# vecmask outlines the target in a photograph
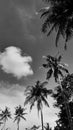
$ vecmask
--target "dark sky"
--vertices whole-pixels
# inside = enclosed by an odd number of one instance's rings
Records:
[[[37,2],[33,0],[29,1],[30,0],[10,0],[4,1],[6,0],[1,0],[0,3],[0,51],[3,52],[5,48],[10,47],[8,46],[13,46],[18,47],[23,50],[21,51],[24,53],[26,53],[32,57],[33,61],[32,65],[34,73],[34,75],[33,77],[29,77],[29,79],[37,76],[39,71],[39,77],[42,70],[39,70],[39,66],[41,66],[42,56],[48,53],[50,53],[50,51],[54,51],[55,47],[53,43],[54,39],[53,36],[49,38],[48,38],[41,33],[41,29],[42,21],[39,16],[36,15],[36,11],[37,11],[44,5],[41,0],[37,0]],[[13,83],[14,82],[23,82],[22,78],[20,81],[19,81],[10,74],[7,75],[7,74],[1,71],[0,80],[5,80]],[[26,79],[25,77],[24,81]]]
[[[59,48],[56,48],[55,45],[55,33],[54,33],[48,37],[41,32],[41,29],[43,21],[44,20],[40,19],[40,14],[36,15],[36,12],[46,5],[41,1],[43,0],[0,0],[0,96],[2,100],[0,103],[1,106],[5,105],[6,99],[8,100],[8,103],[6,104],[10,103],[10,106],[15,105],[19,103],[21,102],[21,105],[23,101],[22,100],[23,96],[21,96],[21,91],[23,91],[26,86],[33,83],[37,80],[45,80],[46,75],[46,71],[41,68],[40,68],[43,62],[45,62],[42,58],[43,55],[51,54],[53,55],[57,54],[58,51],[62,53],[64,55],[64,59],[63,61],[69,64],[69,68],[70,72],[72,72],[73,60],[73,48],[72,39],[69,43],[67,51],[66,52],[63,48],[63,44],[64,42],[61,38],[59,44],[60,45]],[[16,68],[10,67],[11,63],[16,67],[16,65],[21,68],[17,63],[20,63],[23,67],[23,63],[24,59],[21,57],[25,57],[27,61],[27,58],[26,56],[29,56],[29,61],[26,62],[28,66],[28,67],[26,75],[19,71],[18,72],[18,68]],[[22,52],[22,54],[20,54],[20,51],[16,51],[20,49]],[[18,62],[18,59],[22,61],[20,62]],[[11,100],[8,98],[11,97]],[[51,85],[53,86],[53,82]],[[18,98],[19,100],[19,102],[18,102]],[[48,118],[47,116],[46,120]],[[30,64],[28,63],[31,62]],[[61,42],[61,46],[60,44]],[[11,53],[10,51],[11,49]],[[10,58],[9,56],[10,54]],[[13,56],[14,54],[14,58]]]

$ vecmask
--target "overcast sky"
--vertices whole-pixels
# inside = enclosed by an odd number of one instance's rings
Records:
[[[61,44],[57,50],[54,43],[55,39],[55,33],[54,33],[49,37],[41,33],[41,27],[43,22],[40,18],[40,15],[37,15],[37,11],[45,5],[42,1],[43,0],[0,0],[0,107],[3,109],[7,106],[11,108],[12,114],[14,111],[14,107],[20,104],[23,105],[25,100],[24,91],[24,90],[26,86],[34,84],[37,80],[41,80],[41,81],[45,80],[46,76],[46,71],[40,68],[41,64],[45,62],[42,58],[43,55],[51,54],[53,55],[57,54],[58,51],[64,55],[64,61],[69,64],[69,68],[70,72],[72,71],[73,61],[73,48],[72,41],[70,41],[68,47],[67,51],[64,51],[63,47],[63,41],[61,38],[60,41]],[[50,108],[48,109],[44,107],[44,123],[49,122],[52,127],[55,125],[55,121],[57,118],[55,113],[58,111],[52,107],[51,102],[53,105],[53,101],[54,100],[49,97]],[[31,113],[30,112],[28,116],[27,114],[27,122],[21,122],[20,130],[22,130],[26,127],[30,128],[32,125],[37,123],[40,124],[40,117],[38,122],[38,119],[36,107],[35,106]],[[8,125],[11,129],[12,130],[16,129],[16,125],[10,121],[9,120]],[[50,82],[49,88],[53,88],[54,84]],[[29,112],[29,107],[28,105],[27,111]]]

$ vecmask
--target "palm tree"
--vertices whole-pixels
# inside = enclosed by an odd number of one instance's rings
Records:
[[[72,119],[71,113],[69,105],[69,103],[71,99],[73,92],[73,74],[69,74],[65,77],[64,77],[63,81],[62,79],[60,86],[59,84],[56,88],[55,87],[56,93],[54,91],[53,96],[57,101],[55,105],[55,106],[59,107],[57,106],[61,107],[64,106],[64,108],[65,108],[68,119],[69,125],[70,130],[73,130]]]
[[[46,57],[47,64],[43,64],[43,67],[48,68],[49,68],[48,72],[47,73],[47,79],[49,79],[52,75],[52,73],[54,77],[56,82],[59,84],[59,88],[61,95],[62,93],[62,98],[63,98],[66,111],[68,118],[70,129],[72,130],[72,126],[71,115],[68,103],[69,102],[66,102],[70,100],[67,100],[66,96],[67,96],[72,93],[69,92],[69,90],[72,91],[72,83],[71,85],[73,78],[72,80],[73,76],[72,78],[73,75],[70,75],[68,71],[65,67],[65,64],[61,63],[62,56],[61,55],[57,57],[59,58],[56,57],[53,57],[49,55]],[[62,72],[65,71],[67,74],[65,77],[63,73]],[[69,86],[67,85],[70,84],[70,89],[66,88],[66,89],[64,88]],[[61,81],[59,77],[59,75],[61,77]],[[67,92],[66,90],[67,89]],[[58,98],[58,95],[57,96]],[[61,98],[60,99],[61,101]]]
[[[41,17],[46,18],[44,21],[43,25],[42,26],[42,32],[44,32],[44,33],[48,31],[47,35],[48,37],[55,28],[55,30],[57,35],[56,36],[56,40],[55,42],[57,47],[57,45],[58,41],[60,37],[60,36],[64,36],[63,37],[65,40],[65,50],[67,46],[66,45],[67,42],[72,38],[73,34],[73,1],[71,0],[43,0],[45,1],[49,2],[48,3],[49,8],[48,8],[44,10],[44,9],[43,7]],[[49,32],[48,30],[49,28]]]
[[[38,80],[34,86],[28,86],[25,91],[26,98],[24,104],[25,105],[29,103],[30,105],[30,110],[31,110],[35,103],[36,101],[37,104],[38,114],[40,110],[41,116],[41,118],[42,130],[44,129],[43,124],[43,114],[42,110],[43,106],[43,103],[47,106],[49,107],[49,105],[47,101],[47,97],[49,93],[50,95],[52,91],[47,89],[46,87],[45,89],[45,85],[47,85],[47,82],[42,82],[42,83],[39,81]]]
[[[67,116],[66,109],[65,111],[65,107],[66,106],[62,105],[60,106],[60,110],[58,114],[58,120],[56,122],[56,126],[54,130],[59,130],[57,129],[62,130],[70,130],[69,122]],[[69,103],[69,109],[70,107],[72,122],[73,120],[73,102],[71,100]],[[56,128],[59,127],[58,129]]]
[[[15,109],[15,117],[14,122],[17,121],[17,130],[19,130],[19,124],[21,119],[25,120],[26,122],[26,118],[23,116],[27,114],[27,113],[23,112],[27,109],[22,108],[20,104],[19,107],[18,105]]]
[[[66,72],[68,75],[68,70],[64,67],[66,67],[66,64],[62,63],[61,62],[62,56],[61,55],[53,57],[54,56],[49,55],[45,56],[45,58],[47,62],[46,64],[43,64],[43,67],[47,69],[49,69],[47,73],[47,77],[45,78],[49,80],[53,74],[54,77],[56,82],[58,82],[59,77],[63,77],[63,72]]]
[[[0,114],[0,121],[3,121],[3,125],[4,123],[2,130],[5,130],[6,121],[10,118],[11,120],[11,112],[10,112],[8,107],[5,107],[5,110],[2,110]]]

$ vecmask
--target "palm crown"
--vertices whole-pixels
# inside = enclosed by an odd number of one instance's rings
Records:
[[[20,106],[22,105],[20,105],[16,107],[15,114],[15,120],[13,120],[19,122],[21,118],[25,120],[27,119],[23,116],[28,113],[23,112],[26,110]]]
[[[66,48],[66,43],[70,40],[73,35],[73,0],[46,0],[44,1],[48,1],[49,5],[49,8],[46,10],[43,9],[41,17],[46,17],[46,21],[45,19],[43,26],[42,24],[42,30],[44,33],[47,32],[47,31],[49,27],[49,30],[47,34],[47,36],[49,36],[51,32],[55,29],[57,33],[56,38],[56,47],[58,42],[58,41],[61,35],[62,35],[65,40],[65,50]]]
[[[52,78],[51,77],[53,73],[53,77],[54,76],[56,83],[60,75],[60,77],[63,77],[63,73],[61,72],[65,72],[68,73],[68,70],[64,67],[66,67],[66,64],[62,63],[61,62],[62,57],[60,54],[58,57],[54,57],[49,55],[47,56],[45,56],[47,63],[42,65],[44,66],[43,67],[47,69],[49,69],[47,73],[47,75],[46,79]]]
[[[57,101],[56,106],[59,105],[57,106],[63,105],[66,101],[68,103],[71,99],[72,98],[73,90],[73,74],[67,74],[69,75],[65,76],[61,82],[61,84],[56,87],[55,86],[55,90],[52,94],[52,95]],[[65,97],[65,102],[64,99],[64,95]]]
[[[49,105],[47,101],[47,97],[49,93],[50,95],[52,92],[52,90],[47,90],[49,89],[45,88],[45,85],[47,85],[47,82],[42,82],[42,83],[39,81],[38,80],[34,86],[28,86],[25,91],[26,98],[24,104],[25,105],[29,103],[30,103],[30,110],[31,110],[35,103],[36,101],[37,105],[38,113],[40,110],[41,114],[41,118],[42,130],[44,130],[43,121],[43,114],[42,110],[43,106],[43,103],[47,106],[49,107]]]
[[[52,93],[51,92],[51,90],[47,90],[47,88],[43,87],[48,83],[46,82],[41,83],[40,81],[37,81],[35,85],[36,86],[28,86],[26,90],[25,89],[26,99],[24,105],[28,104],[29,102],[30,104],[30,109],[32,109],[32,107],[33,107],[35,102],[37,102],[37,107],[38,111],[41,110],[43,105],[42,104],[43,101],[45,104],[46,105],[49,107],[49,105],[46,99],[47,99],[48,94]]]
[[[6,107],[4,111],[3,109],[0,114],[0,121],[3,121],[3,126],[2,130],[5,130],[6,121],[10,118],[11,120],[11,112],[10,112],[8,107]]]
[[[11,118],[11,112],[10,112],[8,107],[6,107],[4,111],[2,109],[2,112],[0,114],[0,120],[4,120],[5,121],[9,119],[7,118]]]

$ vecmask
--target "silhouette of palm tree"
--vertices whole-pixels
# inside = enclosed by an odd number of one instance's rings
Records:
[[[55,88],[56,92],[56,94],[54,91],[53,96],[57,101],[58,102],[54,105],[56,106],[60,106],[61,108],[61,105],[65,105],[64,106],[66,110],[66,113],[68,118],[69,124],[70,129],[72,130],[73,128],[71,114],[69,106],[69,102],[71,99],[73,92],[73,74],[67,74],[69,75],[65,76],[63,80],[62,80],[60,85],[59,85]]]
[[[0,114],[0,121],[3,121],[3,125],[4,123],[2,130],[5,130],[6,121],[10,118],[11,120],[11,112],[10,112],[8,107],[5,107],[5,110],[2,110]]]
[[[27,109],[22,108],[20,104],[19,107],[18,105],[15,109],[15,115],[14,113],[15,117],[14,122],[17,121],[17,130],[19,130],[19,124],[21,119],[25,120],[26,122],[26,118],[23,116],[27,114],[27,113],[23,112]]]
[[[24,104],[25,105],[29,103],[30,105],[30,111],[35,104],[36,101],[37,104],[38,114],[40,110],[41,114],[41,118],[42,130],[44,129],[43,124],[43,114],[42,110],[43,106],[43,103],[47,106],[49,107],[49,105],[46,99],[47,99],[48,94],[51,94],[52,91],[47,89],[46,87],[45,89],[45,85],[47,85],[47,82],[42,82],[42,83],[39,81],[38,80],[34,86],[28,86],[25,91],[26,98]]]
[[[66,68],[66,64],[62,63],[61,62],[62,56],[61,55],[53,57],[54,56],[48,55],[46,56],[45,57],[45,58],[47,62],[46,64],[43,64],[43,67],[47,69],[49,69],[47,73],[47,75],[46,79],[50,79],[52,75],[54,76],[56,83],[58,80],[60,75],[60,77],[63,77],[63,72],[69,73],[68,72],[68,70]]]
[[[55,28],[56,33],[57,33],[56,37],[56,41],[55,42],[57,47],[57,45],[58,41],[60,37],[60,36],[64,36],[63,37],[65,40],[65,50],[67,46],[66,45],[67,42],[72,38],[73,34],[73,1],[71,0],[44,0],[48,2],[47,5],[48,3],[49,8],[48,8],[44,10],[44,9],[43,7],[41,17],[46,18],[44,21],[43,25],[42,26],[42,30],[44,33],[48,31],[47,35],[48,37]],[[48,30],[49,28],[49,32]]]
[[[52,75],[53,73],[53,75],[55,79],[55,80],[59,85],[60,94],[62,94],[62,99],[64,102],[65,107],[68,118],[70,129],[72,130],[72,126],[71,115],[68,103],[67,101],[69,101],[66,96],[70,97],[71,95],[69,94],[73,94],[70,92],[73,92],[72,89],[72,83],[71,85],[73,78],[71,81],[72,76],[70,75],[68,71],[65,67],[65,64],[61,63],[62,56],[61,55],[57,57],[53,57],[49,55],[47,56],[46,57],[47,64],[43,64],[43,67],[48,68],[49,68],[49,71],[47,73],[47,79],[51,79],[50,78]],[[64,76],[63,71],[64,71],[68,74]],[[68,88],[67,88],[69,83],[70,84],[71,84],[68,90]],[[59,77],[59,75],[61,77],[61,81]],[[57,97],[58,99],[58,95],[56,95]],[[61,97],[60,100],[61,102]],[[66,90],[65,88],[66,86]]]

